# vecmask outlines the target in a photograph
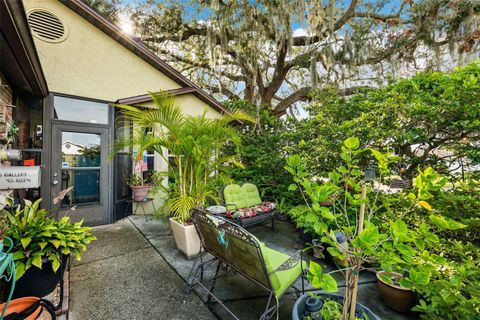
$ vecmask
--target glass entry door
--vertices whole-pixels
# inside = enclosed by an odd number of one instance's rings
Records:
[[[52,174],[51,178],[52,198],[52,209],[58,212],[59,217],[69,215],[73,221],[84,220],[85,224],[90,225],[104,224],[109,222],[109,208],[111,192],[107,192],[109,187],[108,152],[108,128],[100,128],[84,126],[52,124]],[[70,188],[70,192],[65,192],[63,199],[57,199],[61,192]]]

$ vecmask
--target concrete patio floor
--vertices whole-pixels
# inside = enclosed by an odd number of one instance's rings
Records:
[[[98,239],[89,248],[80,262],[72,262],[70,280],[70,309],[68,318],[74,320],[87,319],[91,320],[100,319],[232,319],[219,304],[206,306],[206,294],[197,288],[190,295],[186,304],[182,304],[184,285],[195,260],[187,260],[177,249],[168,222],[150,218],[147,223],[142,215],[129,217],[112,225],[93,228]],[[241,320],[257,319],[263,311],[266,303],[265,291],[238,275],[233,274],[217,281],[215,292]],[[289,222],[278,222],[278,231],[274,234],[268,226],[258,226],[248,229],[272,248],[291,254],[303,247],[297,231]],[[359,300],[384,320],[396,320],[415,319],[414,315],[404,315],[393,312],[382,303],[375,283],[360,285]],[[294,299],[281,306],[279,319],[290,319]],[[374,275],[367,273],[362,275],[360,282],[368,282],[374,280]],[[322,260],[318,261],[327,269],[332,269]],[[239,298],[243,300],[232,301]]]

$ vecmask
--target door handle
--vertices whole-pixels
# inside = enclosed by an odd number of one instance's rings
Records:
[[[58,180],[53,180],[52,183],[52,185],[57,185],[58,184]]]

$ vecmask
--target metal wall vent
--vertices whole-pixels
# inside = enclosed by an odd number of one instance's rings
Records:
[[[29,13],[28,17],[28,21],[33,34],[35,36],[45,41],[52,42],[60,42],[66,38],[66,29],[63,23],[57,16],[50,12],[43,10],[34,10]]]

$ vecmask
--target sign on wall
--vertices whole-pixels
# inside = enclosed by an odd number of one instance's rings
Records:
[[[9,167],[0,167],[0,190],[15,189],[21,189],[36,188],[40,186],[40,166],[13,166]]]

